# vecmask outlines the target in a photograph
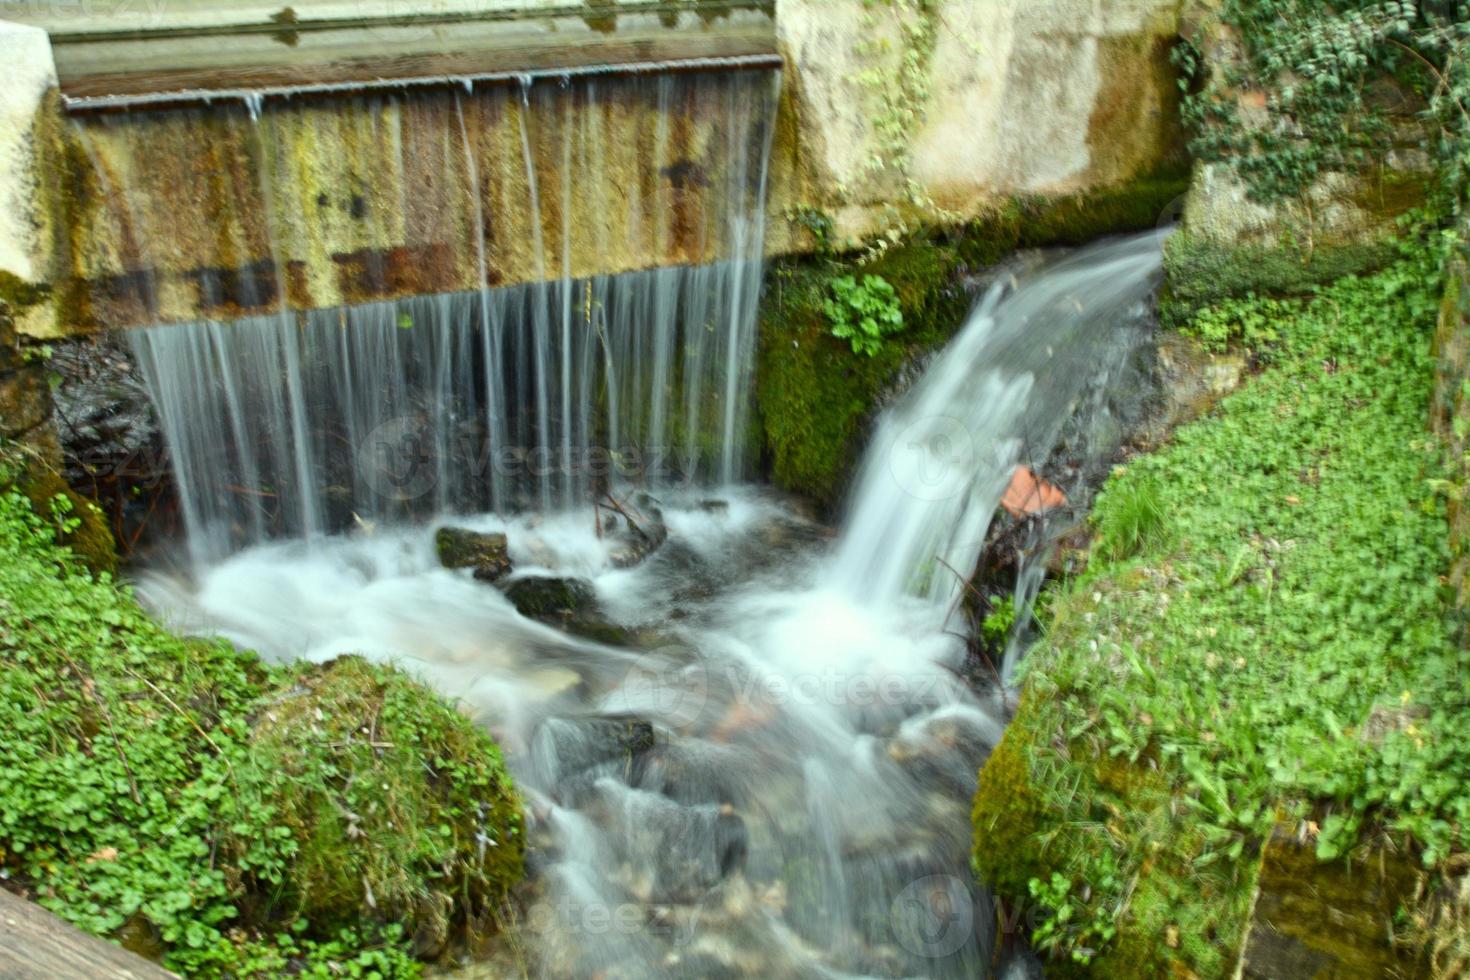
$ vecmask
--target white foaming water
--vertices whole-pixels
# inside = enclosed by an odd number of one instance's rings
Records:
[[[960,334],[891,412],[885,415],[859,473],[834,570],[834,584],[865,602],[882,605],[903,594],[920,594],[947,610],[972,572],[995,513],[1018,463],[1044,464],[1089,388],[1103,385],[1118,372],[1136,342],[1117,327],[1155,291],[1163,267],[1159,235],[1148,233],[1082,250],[1021,281],[1005,275],[992,286]]]
[[[139,584],[141,597],[185,629],[218,632],[271,658],[324,660],[347,651],[398,664],[460,701],[498,736],[529,801],[534,893],[523,930],[538,974],[550,977],[975,977],[991,970],[994,916],[989,896],[971,882],[969,806],[979,767],[1006,721],[998,692],[977,693],[959,679],[964,643],[945,629],[946,572],[931,560],[937,555],[963,575],[974,567],[992,513],[1015,463],[1053,445],[1087,389],[1121,357],[1107,341],[1113,320],[1145,296],[1159,267],[1153,237],[1082,252],[1031,278],[993,289],[956,340],[880,425],[880,439],[864,464],[847,527],[833,549],[823,531],[768,494],[747,487],[660,495],[669,540],[640,566],[614,568],[614,542],[599,535],[590,508],[532,517],[454,517],[452,524],[507,533],[516,576],[552,574],[589,580],[605,620],[593,635],[616,639],[608,624],[625,629],[625,646],[584,639],[521,616],[498,588],[437,566],[431,526],[370,528],[360,535],[254,547],[202,570],[193,584],[153,575]]]

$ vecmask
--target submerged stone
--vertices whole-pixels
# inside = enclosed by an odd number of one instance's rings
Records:
[[[471,569],[475,578],[484,581],[496,581],[511,571],[512,567],[508,552],[508,543],[505,533],[483,533],[452,527],[442,527],[435,533],[435,549],[441,564],[449,569]]]
[[[590,582],[580,578],[545,576],[529,576],[512,581],[505,589],[505,595],[522,615],[539,619],[580,614],[596,614],[597,608],[594,590]]]
[[[640,564],[667,541],[668,533],[658,501],[647,493],[639,493],[635,499],[636,511],[623,514],[625,530],[610,550],[609,561],[614,568],[626,569]]]

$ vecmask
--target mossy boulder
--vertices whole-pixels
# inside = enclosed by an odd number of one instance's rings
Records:
[[[248,755],[236,764],[235,777],[241,795],[272,815],[272,833],[290,841],[293,858],[280,868],[253,865],[254,840],[227,833],[219,844],[226,866],[239,867],[253,907],[245,911],[254,920],[305,919],[320,932],[370,921],[402,924],[423,956],[441,952],[455,928],[484,926],[523,873],[524,843],[520,802],[494,741],[449,703],[395,669],[344,656],[325,665],[298,668],[286,687],[263,700],[249,737]]]
[[[471,569],[475,578],[484,581],[496,581],[512,570],[506,535],[498,532],[484,533],[456,527],[440,527],[435,534],[435,549],[441,565],[451,569]]]
[[[533,618],[540,618],[593,613],[596,609],[595,592],[591,583],[584,579],[549,576],[527,576],[513,581],[505,589],[506,596],[521,614]]]
[[[1383,240],[1307,248],[1293,244],[1262,245],[1224,244],[1182,231],[1173,235],[1165,247],[1166,289],[1161,302],[1161,314],[1166,325],[1179,326],[1198,311],[1228,298],[1249,294],[1290,296],[1305,293],[1313,287],[1352,274],[1362,274],[1377,270],[1392,261],[1398,252],[1391,241]]]
[[[55,529],[57,543],[67,548],[95,575],[115,573],[118,561],[116,543],[105,516],[95,503],[73,490],[48,462],[36,453],[22,450],[11,450],[0,461],[0,490],[13,486],[29,501],[33,511]]]

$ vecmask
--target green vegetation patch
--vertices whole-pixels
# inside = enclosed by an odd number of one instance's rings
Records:
[[[1430,343],[1438,303],[1435,259],[1415,253],[1370,278],[1345,278],[1297,302],[1266,307],[1276,322],[1268,369],[1206,418],[1180,429],[1169,447],[1115,472],[1098,499],[1090,568],[1054,595],[1052,626],[1025,666],[1021,712],[983,771],[975,808],[977,872],[1004,895],[1051,909],[1034,937],[1057,959],[1101,976],[1226,975],[1237,955],[1259,866],[1259,848],[1278,821],[1298,819],[1324,861],[1346,854],[1369,824],[1412,834],[1429,865],[1464,845],[1470,810],[1470,684],[1462,652],[1450,641],[1442,576],[1448,566],[1442,448],[1424,427],[1433,379]]]
[[[188,975],[412,975],[419,969],[407,953],[437,948],[452,925],[475,925],[520,876],[522,848],[518,802],[493,741],[447,703],[395,670],[347,657],[326,666],[270,667],[224,643],[176,638],[151,620],[106,572],[93,577],[75,554],[56,543],[58,527],[14,488],[0,490],[0,772],[0,863],[6,882],[87,931],[118,939]]]
[[[815,259],[786,259],[771,263],[762,300],[757,395],[767,472],[779,487],[806,495],[825,507],[836,506],[860,454],[870,417],[901,380],[903,368],[944,344],[961,326],[971,303],[961,281],[965,272],[994,265],[1021,248],[1085,244],[1101,235],[1156,228],[1187,187],[1187,174],[1169,170],[1121,186],[1058,198],[1016,198],[976,221],[912,239],[867,258],[832,256],[831,219],[819,211],[803,210],[792,217],[810,231],[820,253]],[[876,332],[860,328],[863,317],[872,316]],[[850,325],[835,337],[832,328],[840,321]]]
[[[826,507],[835,506],[859,456],[866,423],[907,362],[942,345],[961,324],[970,300],[957,279],[959,266],[954,248],[917,240],[891,248],[865,262],[785,260],[772,267],[762,304],[758,374],[758,405],[769,471],[778,486],[806,495]],[[903,329],[863,348],[870,356],[855,353],[856,342],[834,335],[828,307],[833,306],[833,282],[846,278],[860,283],[870,277],[884,281],[885,308],[895,299]]]

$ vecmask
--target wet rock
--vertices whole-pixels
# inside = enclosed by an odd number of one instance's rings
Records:
[[[1249,366],[1244,356],[1235,352],[1215,353],[1208,350],[1197,340],[1175,332],[1162,332],[1158,337],[1154,372],[1159,388],[1158,404],[1130,440],[1132,450],[1142,452],[1152,451],[1164,443],[1176,428],[1210,411],[1222,398],[1238,388],[1247,375]]]
[[[580,578],[545,576],[527,576],[513,581],[505,588],[505,595],[523,616],[544,620],[597,613],[597,606],[594,589],[590,582]]]
[[[535,766],[546,775],[548,782],[554,783],[576,774],[605,767],[611,764],[631,770],[656,744],[655,730],[649,721],[632,717],[549,718],[538,727],[533,738],[532,756]]]
[[[697,507],[702,511],[712,514],[724,515],[728,514],[730,506],[728,501],[713,499],[706,499],[698,502]]]
[[[749,845],[745,821],[731,805],[684,806],[658,794],[637,790],[611,778],[598,779],[586,801],[586,812],[595,822],[613,828],[609,836],[617,842],[622,859],[645,874],[630,886],[630,891],[649,903],[681,905],[706,902],[714,888],[743,870]]]
[[[435,549],[441,564],[449,569],[471,569],[475,578],[482,581],[496,581],[512,571],[506,535],[502,533],[483,533],[455,527],[441,527],[435,533]]]
[[[917,783],[935,788],[958,799],[969,799],[975,792],[978,768],[1001,737],[1000,725],[982,716],[954,713],[941,713],[917,723],[906,724],[887,746],[888,756],[906,771]]]
[[[585,579],[553,576],[529,576],[516,579],[504,586],[506,596],[521,614],[572,634],[608,646],[626,647],[635,644],[632,631],[607,619],[599,607],[592,584]]]

